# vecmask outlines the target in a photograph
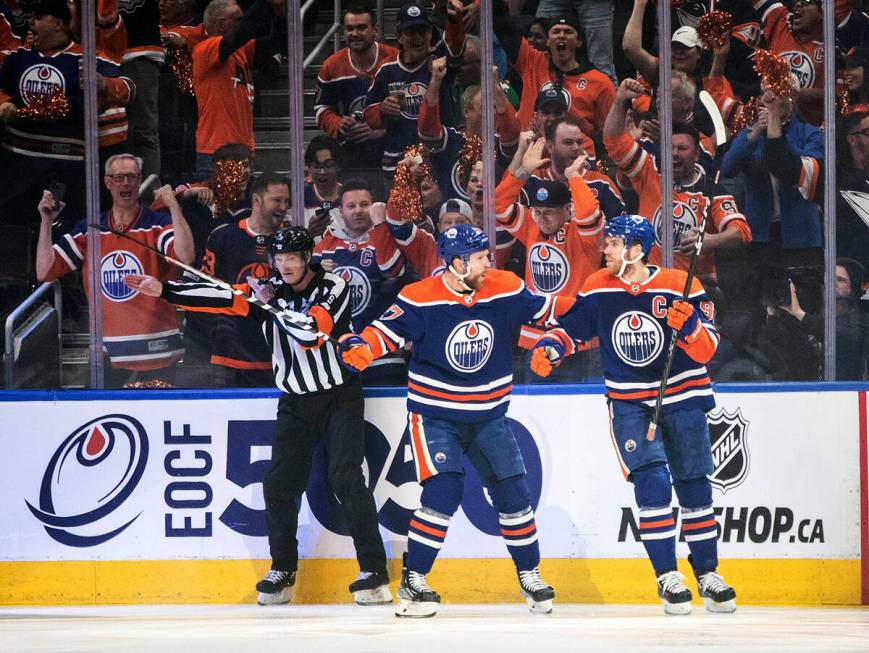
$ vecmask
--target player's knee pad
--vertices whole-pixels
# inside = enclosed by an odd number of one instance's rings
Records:
[[[455,513],[461,502],[464,484],[464,480],[461,474],[449,472],[436,474],[424,482],[421,498],[421,507],[433,510],[442,515],[451,516]]]
[[[530,503],[529,493],[524,475],[516,475],[496,482],[488,489],[494,506],[499,513],[504,514],[512,514],[517,513],[529,507]]]
[[[681,507],[691,509],[707,508],[712,505],[712,488],[711,483],[707,477],[699,477],[694,479],[682,480],[674,480],[673,485],[675,490]]]
[[[654,463],[631,472],[631,476],[634,486],[635,499],[638,507],[643,508],[669,507],[672,499],[672,488],[669,471],[664,463]]]

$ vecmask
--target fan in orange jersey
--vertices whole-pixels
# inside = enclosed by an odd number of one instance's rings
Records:
[[[705,172],[699,164],[699,136],[696,129],[683,123],[673,125],[673,176],[674,184],[673,241],[675,250],[674,267],[687,270],[704,212],[708,204],[709,217],[703,250],[697,261],[697,276],[707,284],[717,281],[712,251],[719,247],[739,247],[751,241],[751,230],[745,218],[738,210],[734,198],[716,186],[710,195]],[[652,249],[650,260],[659,264],[661,255],[660,249],[663,220],[661,209],[661,179],[653,159],[625,130],[627,102],[645,92],[643,86],[634,79],[625,79],[620,86],[604,127],[604,144],[619,168],[630,180],[640,199],[639,215],[647,216],[655,227],[657,247]]]

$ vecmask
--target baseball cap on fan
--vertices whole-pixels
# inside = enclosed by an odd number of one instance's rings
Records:
[[[399,11],[398,18],[398,23],[397,30],[400,32],[415,26],[421,25],[430,26],[428,12],[424,8],[414,3],[410,3],[402,6]]]
[[[677,29],[672,35],[671,42],[681,44],[687,47],[700,47],[700,43],[696,28],[689,26],[684,26]]]
[[[441,206],[438,215],[439,218],[443,217],[445,213],[457,213],[462,215],[470,220],[473,220],[473,213],[469,204],[463,200],[456,198],[445,200]]]
[[[566,92],[562,89],[553,87],[549,87],[540,91],[537,96],[534,107],[536,112],[547,104],[556,104],[560,106],[565,110],[569,108],[569,101]]]
[[[557,208],[569,204],[572,200],[571,194],[567,186],[559,181],[534,178],[530,178],[523,187],[523,191],[528,199],[528,204],[533,207],[542,208]]]

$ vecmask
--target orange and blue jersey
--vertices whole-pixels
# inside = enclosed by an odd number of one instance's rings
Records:
[[[314,104],[314,113],[319,128],[332,138],[339,138],[338,129],[344,116],[348,116],[364,109],[366,95],[376,73],[384,63],[394,61],[398,55],[398,49],[384,43],[374,42],[375,60],[370,69],[364,70],[356,67],[350,57],[349,48],[340,49],[324,61],[317,78],[317,92]]]
[[[557,319],[559,327],[549,333],[559,336],[564,342],[567,354],[572,353],[576,341],[586,342],[598,337],[607,396],[611,400],[638,403],[654,407],[667,355],[671,330],[667,325],[667,310],[674,300],[681,299],[687,275],[685,271],[649,266],[649,278],[641,283],[628,284],[601,268],[587,279],[572,308]],[[705,364],[712,356],[720,338],[713,323],[714,307],[696,277],[692,283],[688,300],[700,313],[699,333],[690,336],[691,344],[681,337],[678,342],[662,406],[662,412],[688,408],[712,409],[715,404],[711,382]]]
[[[10,101],[20,109],[36,102],[47,100],[56,93],[63,93],[69,105],[68,115],[53,121],[20,120],[7,126],[3,147],[19,155],[29,157],[35,161],[83,161],[84,157],[84,96],[80,85],[79,70],[83,55],[81,45],[71,42],[65,49],[50,55],[42,54],[35,49],[23,47],[7,54],[0,69],[0,103]],[[130,79],[121,75],[120,65],[99,51],[96,64],[98,73],[105,78],[107,88],[102,100],[113,107],[126,104],[134,94],[135,86]],[[110,109],[102,114],[100,121],[100,137],[103,144],[113,127],[126,129],[125,117],[119,121],[124,125],[113,125]]]
[[[164,368],[179,360],[184,354],[175,308],[161,298],[148,296],[127,286],[123,279],[129,274],[153,276],[163,281],[177,277],[177,269],[152,249],[174,257],[174,229],[169,215],[142,208],[138,217],[125,231],[130,238],[124,238],[108,231],[100,232],[100,273],[103,326],[103,343],[114,367],[135,370],[148,370]],[[44,280],[51,281],[80,268],[84,279],[88,277],[87,238],[87,220],[82,220],[67,234],[60,237],[54,244],[54,262]],[[114,227],[110,211],[100,214],[100,226]]]
[[[704,212],[708,210],[706,233],[721,233],[730,227],[738,229],[742,243],[746,244],[752,241],[752,230],[744,215],[739,211],[735,198],[718,185],[711,188],[711,198],[707,194],[706,174],[701,165],[695,165],[695,174],[690,182],[674,187],[673,233],[674,263],[677,268],[687,270],[690,264],[691,254],[679,251],[682,236],[701,224]],[[639,198],[638,214],[647,218],[655,228],[656,241],[648,258],[654,264],[659,264],[661,260],[662,227],[664,223],[661,208],[661,176],[654,157],[626,132],[604,140],[604,144],[617,166],[629,179]],[[697,259],[696,274],[702,278],[713,280],[716,278],[715,261],[712,250],[704,249]]]
[[[376,358],[397,350],[407,342],[413,342],[409,371],[407,408],[409,412],[429,417],[476,424],[504,415],[507,411],[512,389],[512,341],[516,326],[531,320],[552,320],[556,303],[552,296],[542,296],[531,293],[517,276],[507,271],[489,270],[480,290],[466,294],[456,292],[446,285],[445,276],[432,277],[406,286],[383,315],[361,333]]]
[[[351,239],[338,230],[327,230],[322,239],[314,249],[313,262],[318,263],[325,259],[335,262],[334,274],[340,276],[350,288],[352,323],[354,331],[358,333],[385,309],[393,301],[402,282],[406,266],[405,259],[392,237],[386,224],[379,224],[358,239]]]

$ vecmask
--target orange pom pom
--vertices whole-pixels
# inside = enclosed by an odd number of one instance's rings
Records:
[[[708,49],[718,48],[724,46],[729,38],[733,25],[733,19],[731,13],[720,11],[713,11],[700,17],[696,28],[699,40]]]
[[[63,91],[58,88],[49,97],[39,96],[30,101],[26,106],[22,107],[18,110],[18,114],[19,119],[28,120],[36,122],[56,122],[65,118],[70,114],[70,104]]]

